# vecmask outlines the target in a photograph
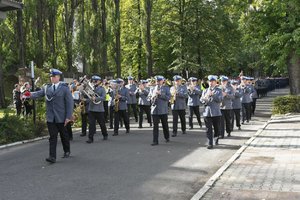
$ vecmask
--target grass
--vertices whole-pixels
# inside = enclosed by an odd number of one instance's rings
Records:
[[[0,109],[0,118],[3,118],[5,113],[9,113],[9,115],[14,115],[15,113],[15,111],[14,110],[10,108],[5,108],[7,109]]]

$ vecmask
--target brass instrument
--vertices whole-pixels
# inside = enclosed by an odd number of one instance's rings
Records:
[[[85,101],[83,100],[81,100],[79,104],[80,109],[82,114],[86,114],[86,112]]]
[[[97,98],[100,96],[98,94],[94,92],[94,88],[92,84],[89,80],[88,81],[85,75],[80,82],[81,86],[80,88],[79,86],[79,91],[84,93],[94,104],[100,104],[101,102],[102,101],[98,101],[98,102],[93,100],[94,97]]]
[[[115,89],[116,90],[115,94],[114,103],[114,111],[117,112],[119,111],[119,100],[120,102],[118,95],[119,95],[119,91],[120,87],[118,84]]]
[[[176,84],[172,85],[174,86],[171,92],[170,104],[175,104],[177,92],[177,85]]]
[[[161,90],[161,86],[160,85],[156,85],[155,89],[153,91],[152,97],[151,98],[152,106],[156,106],[157,102],[158,96],[157,92]]]

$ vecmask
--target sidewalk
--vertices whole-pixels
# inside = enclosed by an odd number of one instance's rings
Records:
[[[248,141],[244,150],[240,155],[222,174],[214,183],[201,199],[206,200],[217,200],[224,199],[228,200],[232,199],[236,200],[264,199],[287,199],[292,200],[300,199],[300,115],[290,115],[271,119],[260,132],[259,130],[254,137]]]

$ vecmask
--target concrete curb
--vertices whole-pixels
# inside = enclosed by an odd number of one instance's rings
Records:
[[[1,150],[11,147],[19,146],[19,145],[31,143],[39,141],[46,139],[50,138],[48,137],[50,136],[42,136],[44,137],[39,137],[31,139],[20,141],[8,144],[2,145],[0,146],[0,150]],[[81,131],[78,130],[74,130],[73,134],[77,134]]]
[[[258,129],[258,130],[250,139],[246,141],[243,145],[227,162],[210,178],[205,184],[190,200],[199,200],[212,188],[214,184],[225,171],[233,164],[235,160],[237,160],[246,149],[254,140],[258,135],[260,135],[263,130],[267,127],[271,120],[268,120],[263,126],[262,128]]]

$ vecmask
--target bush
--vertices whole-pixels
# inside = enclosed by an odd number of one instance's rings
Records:
[[[30,117],[30,119],[24,119],[17,117],[19,116],[5,114],[3,118],[0,119],[0,143],[1,145],[24,140],[31,139],[42,136],[46,135],[46,131],[45,130],[46,126],[45,122],[39,121],[37,121],[35,125]]]
[[[296,113],[300,113],[300,96],[288,95],[286,96],[284,96],[276,97],[273,102],[273,111],[272,109],[273,114],[279,114]]]

